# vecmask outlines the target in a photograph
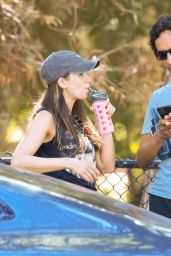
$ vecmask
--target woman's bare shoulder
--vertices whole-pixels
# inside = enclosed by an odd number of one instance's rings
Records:
[[[44,142],[46,142],[50,140],[55,136],[56,132],[56,126],[55,121],[52,115],[49,111],[45,110],[43,110],[38,112],[29,124],[28,126],[27,133],[31,133],[30,132],[35,134],[35,131],[38,135],[40,134],[44,134]]]
[[[35,116],[32,121],[31,121],[29,126],[37,126],[42,127],[42,129],[44,128],[45,130],[52,131],[54,128],[55,130],[56,124],[55,126],[55,121],[52,114],[50,112],[46,110],[41,110],[43,111],[39,111]]]
[[[35,115],[34,120],[38,120],[36,119],[41,120],[45,120],[50,122],[54,122],[54,120],[53,116],[49,111],[45,110],[42,110],[40,111]]]

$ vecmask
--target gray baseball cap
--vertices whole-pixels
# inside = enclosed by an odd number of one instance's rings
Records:
[[[78,54],[72,51],[67,50],[64,50],[60,51],[54,52],[47,57],[42,64],[40,71],[41,76],[46,80],[48,84],[55,82],[58,78],[62,77],[69,73],[80,72],[87,72],[98,67],[100,65],[100,61],[99,59],[91,60],[87,60],[83,58]]]

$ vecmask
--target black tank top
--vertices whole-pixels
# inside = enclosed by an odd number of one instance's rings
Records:
[[[65,130],[63,130],[62,135],[62,139],[61,143],[63,146],[58,145],[55,137],[50,141],[41,145],[35,154],[35,156],[47,158],[49,158],[49,162],[51,157],[52,158],[68,157],[72,158],[72,157],[76,158],[80,160],[83,159],[88,161],[94,164],[95,165],[96,164],[95,159],[95,152],[93,144],[91,142],[85,134],[80,130],[77,128],[78,132],[81,132],[81,135],[84,141],[85,146],[83,152],[78,154],[77,153],[74,157],[74,151],[76,150],[77,146],[73,137],[71,137],[69,133]],[[42,174],[47,175],[56,178],[57,178],[85,187],[92,189],[92,190],[96,190],[95,184],[92,184],[88,182],[83,179],[78,175],[74,174],[71,169],[64,169],[62,170],[52,171],[44,173]]]

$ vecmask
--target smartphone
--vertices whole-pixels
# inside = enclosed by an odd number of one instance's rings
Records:
[[[162,118],[164,118],[164,116],[169,114],[170,112],[171,114],[171,105],[166,105],[168,106],[162,106],[157,108],[157,110],[159,114],[161,117]]]

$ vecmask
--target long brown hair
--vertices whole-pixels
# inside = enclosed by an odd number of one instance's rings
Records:
[[[49,111],[52,115],[55,121],[56,127],[56,138],[58,145],[62,146],[62,130],[66,129],[74,139],[76,143],[77,147],[76,151],[74,153],[82,152],[84,145],[82,138],[75,128],[73,124],[76,123],[88,137],[91,141],[95,148],[95,150],[99,150],[101,146],[102,141],[101,137],[90,120],[85,114],[80,100],[76,100],[73,106],[72,113],[69,112],[68,108],[66,103],[62,92],[62,88],[58,86],[57,82],[48,85],[48,87],[42,95],[36,104],[33,110],[32,115],[33,119],[36,113],[42,109]]]

